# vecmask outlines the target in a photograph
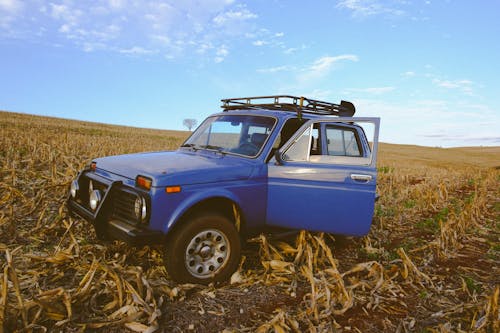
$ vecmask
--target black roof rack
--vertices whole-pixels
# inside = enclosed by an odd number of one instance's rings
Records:
[[[350,102],[342,100],[340,104],[336,104],[307,98],[287,95],[272,95],[270,96],[265,96],[249,97],[222,99],[223,105],[221,106],[225,111],[247,109],[263,109],[289,111],[293,111],[297,112],[300,118],[302,113],[309,113],[323,115],[333,115],[345,117],[352,117],[355,112],[355,106]]]

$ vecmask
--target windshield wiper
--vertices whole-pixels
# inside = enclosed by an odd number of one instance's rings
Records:
[[[186,143],[180,146],[181,147],[191,148],[195,151],[199,149],[196,145],[197,144],[190,143]]]
[[[221,147],[213,145],[203,145],[198,147],[201,148],[209,150],[214,150],[220,153],[224,154],[227,152],[225,152],[223,147]]]

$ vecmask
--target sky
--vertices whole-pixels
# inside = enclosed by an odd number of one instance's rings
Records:
[[[338,103],[347,99],[355,104],[357,116],[381,117],[380,140],[384,142],[442,147],[490,145],[500,146],[500,0],[436,0],[422,1],[400,0],[349,0],[327,1],[263,0],[246,1],[230,0],[157,0],[153,1],[117,0],[74,1],[70,0],[0,0],[0,110],[140,127],[183,130],[183,119],[194,118],[200,123],[210,114],[220,112],[221,98],[282,94],[302,96]]]

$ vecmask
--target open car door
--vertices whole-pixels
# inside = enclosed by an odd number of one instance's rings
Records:
[[[362,236],[369,232],[373,215],[376,192],[376,164],[380,118],[354,118],[350,117],[340,118],[325,117],[311,120],[304,124],[290,140],[278,150],[268,164],[268,190],[267,223],[272,226],[357,236]]]

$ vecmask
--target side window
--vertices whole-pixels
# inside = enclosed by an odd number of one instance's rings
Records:
[[[284,152],[282,156],[284,161],[308,162],[313,163],[337,165],[369,165],[371,162],[371,152],[367,144],[364,134],[360,134],[357,129],[362,128],[364,131],[366,125],[373,125],[369,122],[363,123],[363,127],[360,127],[358,123],[354,124],[354,128],[352,123],[348,123],[344,126],[340,124],[326,124],[319,122],[313,124],[304,130]]]
[[[286,161],[308,161],[309,157],[311,142],[311,128],[307,128],[295,141],[286,151],[282,158]]]
[[[326,131],[326,135],[328,155],[335,156],[362,157],[362,150],[360,146],[360,143],[355,130],[350,128],[346,128],[334,126],[327,126]]]
[[[296,132],[304,123],[308,119],[304,118],[302,119],[294,118],[289,118],[286,122],[278,135],[268,156],[267,161],[269,161],[274,155],[275,151],[283,146]]]
[[[311,143],[310,150],[310,154],[313,155],[321,155],[321,145],[320,132],[319,123],[315,124],[314,125],[312,131]]]

